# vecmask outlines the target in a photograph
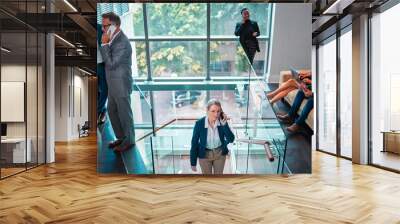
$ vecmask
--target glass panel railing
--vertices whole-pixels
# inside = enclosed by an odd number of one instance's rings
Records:
[[[159,136],[151,136],[150,148],[146,148],[148,154],[143,154],[143,156],[153,161],[155,174],[202,174],[199,163],[197,167],[197,172],[192,172],[190,164],[190,133],[182,129],[174,129],[178,126],[175,124],[157,132]],[[245,139],[237,139],[235,143],[228,145],[230,152],[227,156],[223,173],[226,174],[278,174],[282,172],[281,166],[282,162],[282,155],[279,150],[275,145],[275,142],[271,142],[263,140]],[[149,140],[146,137],[145,141]],[[285,174],[288,171],[284,170]]]
[[[177,119],[192,119],[196,120],[204,115],[204,110],[206,102],[206,91],[198,90],[183,90],[178,88],[175,90],[167,90],[153,91],[153,106],[155,109],[155,127],[159,128]],[[188,123],[193,124],[194,122],[193,120]]]
[[[193,123],[195,121],[183,120],[177,120],[176,122],[172,123],[156,132],[157,134],[156,136],[152,136],[152,144],[154,155],[155,172],[159,174],[192,174],[201,173],[201,171],[195,172],[191,171],[190,158],[190,152],[192,132],[193,126],[187,122]]]
[[[136,145],[130,150],[123,152],[121,157],[123,161],[127,174],[154,174],[153,149],[152,148],[151,135],[149,135],[137,141],[136,140]]]
[[[247,76],[247,80],[243,83],[237,83],[235,91],[237,94],[237,101],[242,102],[245,106],[239,108],[241,121],[239,125],[243,125],[243,128],[239,128],[236,130],[238,139],[267,141],[272,152],[278,160],[274,161],[274,164],[265,163],[256,167],[262,167],[265,165],[265,172],[269,173],[266,168],[280,164],[280,160],[284,160],[286,141],[286,136],[278,120],[274,109],[269,102],[265,95],[266,91],[269,91],[269,87],[263,78],[257,76],[253,67],[246,56],[245,65]],[[262,146],[254,146],[254,144],[249,144],[241,143],[236,145],[238,146],[238,155],[243,154],[243,150],[247,149],[248,160],[252,161],[252,158],[265,157],[260,154]],[[248,163],[246,157],[246,165],[238,166],[239,170],[243,170],[244,166],[248,172],[251,167],[252,162]],[[263,168],[257,169],[256,169],[251,172],[258,172],[258,170],[263,170]],[[237,161],[241,161],[239,157]]]
[[[173,141],[173,137],[171,136],[151,136],[151,142],[154,161],[153,159],[154,165],[154,172],[157,174],[175,174],[175,170],[176,168],[174,150]]]
[[[154,121],[154,115],[153,108],[151,105],[151,96],[150,91],[142,91],[140,87],[136,83],[135,82],[133,86],[134,90],[131,96],[131,105],[133,113],[134,119],[135,141],[136,143],[134,147],[130,150],[125,151],[121,153],[121,158],[123,162],[125,170],[127,174],[149,174],[154,173],[153,165],[152,152],[151,141],[150,136],[155,132]]]
[[[130,153],[129,159],[124,155],[124,162],[128,164],[128,173],[132,172],[164,174],[201,174],[199,165],[197,173],[192,171],[190,165],[190,144],[193,126],[196,120],[206,115],[205,110],[207,101],[212,98],[220,100],[224,111],[230,118],[229,125],[235,134],[236,140],[233,144],[229,144],[230,154],[227,155],[224,173],[241,174],[273,174],[290,172],[284,162],[286,143],[286,137],[276,117],[274,110],[265,96],[265,91],[270,90],[262,77],[257,76],[247,57],[243,60],[243,49],[239,44],[236,58],[234,74],[239,75],[243,78],[235,82],[235,87],[211,88],[207,86],[202,89],[192,89],[191,85],[181,89],[163,90],[151,89],[151,91],[142,91],[136,84],[131,103],[134,108],[135,128],[137,138],[136,153]]]
[[[280,154],[276,152],[268,141],[261,140],[241,139],[236,139],[236,147],[232,150],[232,154],[236,161],[235,168],[234,170],[236,174],[275,174],[279,173],[280,158]]]
[[[178,142],[183,139],[182,136],[152,136],[143,140],[145,144],[137,146],[138,150],[141,155],[142,160],[135,159],[136,169],[131,169],[137,173],[155,172],[153,174],[201,174],[201,170],[199,165],[197,166],[198,172],[192,172],[190,165],[190,146]],[[235,144],[230,149],[230,154],[227,155],[223,174],[278,174],[282,172],[282,159],[280,153],[273,143],[267,141],[238,139]],[[285,168],[284,172],[287,172]]]
[[[190,164],[190,146],[187,142],[185,138],[181,138],[184,136],[152,136],[152,145],[154,154],[155,174],[193,174],[200,173],[200,171],[196,172],[192,172]]]
[[[139,140],[144,137],[151,133],[153,133],[155,128],[154,123],[154,113],[153,108],[151,102],[151,91],[142,91],[140,87],[135,83],[134,86],[134,90],[131,96],[131,104],[133,112],[134,120],[135,135],[137,140]]]

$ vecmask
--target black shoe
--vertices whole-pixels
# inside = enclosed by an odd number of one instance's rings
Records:
[[[282,121],[281,122],[290,124],[294,122],[293,121],[291,117],[287,114],[283,115],[278,114],[277,116],[278,120]]]
[[[112,148],[114,148],[122,144],[123,140],[121,139],[119,139],[115,141],[109,143],[109,147]]]
[[[290,132],[298,132],[300,130],[300,126],[295,123],[296,124],[290,125],[292,126],[287,127],[287,130]]]
[[[106,119],[106,113],[105,112],[101,112],[98,117],[98,120],[97,121],[98,125],[101,125],[105,123]]]
[[[114,152],[122,152],[130,150],[135,144],[123,144],[125,145],[115,147],[114,150]]]

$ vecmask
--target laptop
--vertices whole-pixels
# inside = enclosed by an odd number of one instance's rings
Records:
[[[292,76],[292,78],[296,80],[297,82],[301,82],[300,78],[299,77],[300,73],[298,73],[295,69],[291,68],[290,69]]]

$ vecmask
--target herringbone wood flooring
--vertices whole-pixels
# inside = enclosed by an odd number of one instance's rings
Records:
[[[7,179],[0,181],[0,223],[179,223],[374,223],[400,223],[400,175],[367,166],[352,165],[349,161],[340,159],[318,152],[313,152],[313,175],[296,175],[288,177],[270,176],[198,177],[175,177],[127,176],[113,175],[101,176],[96,173],[96,139],[93,137],[67,144],[57,144],[57,163],[40,167]]]

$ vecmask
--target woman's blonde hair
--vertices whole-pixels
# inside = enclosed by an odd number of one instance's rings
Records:
[[[210,99],[207,104],[207,111],[210,110],[211,106],[215,105],[218,106],[222,111],[222,107],[220,101],[215,99]]]

